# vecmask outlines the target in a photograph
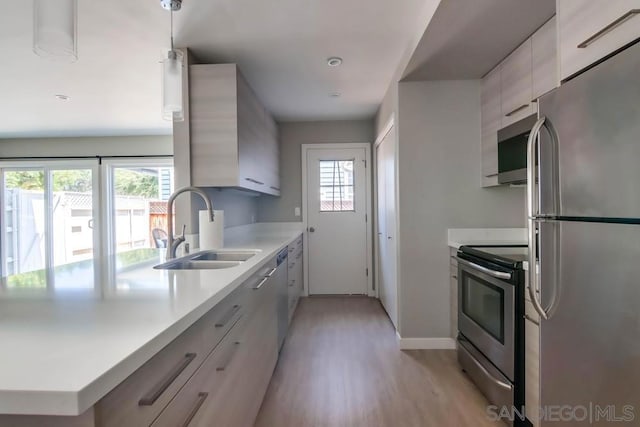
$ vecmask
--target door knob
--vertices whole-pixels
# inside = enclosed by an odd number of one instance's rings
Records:
[[[314,227],[310,227],[309,230],[309,232],[313,233],[314,231],[315,233],[315,228]]]

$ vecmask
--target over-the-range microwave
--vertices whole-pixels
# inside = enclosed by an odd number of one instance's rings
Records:
[[[522,184],[527,182],[527,145],[530,132],[534,125],[537,119],[537,115],[533,114],[498,131],[498,182],[501,184]]]

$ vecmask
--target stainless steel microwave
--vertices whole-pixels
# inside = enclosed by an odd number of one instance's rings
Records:
[[[534,125],[537,119],[537,115],[533,114],[498,131],[498,182],[501,184],[522,184],[527,182],[527,144],[530,132]]]

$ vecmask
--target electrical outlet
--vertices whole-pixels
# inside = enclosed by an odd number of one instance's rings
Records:
[[[294,215],[297,217],[300,217],[301,215],[301,211],[300,207],[295,207],[294,211]]]

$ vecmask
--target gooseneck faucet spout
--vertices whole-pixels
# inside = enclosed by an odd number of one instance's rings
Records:
[[[167,242],[167,247],[166,258],[167,260],[176,258],[177,247],[185,241],[185,230],[186,226],[183,225],[182,234],[178,236],[174,236],[173,212],[173,208],[175,200],[180,194],[187,192],[192,192],[198,194],[205,202],[209,215],[210,222],[214,222],[214,214],[212,202],[206,193],[202,189],[195,187],[185,187],[175,191],[169,198],[167,204],[167,209],[168,213],[167,218],[167,223],[168,227],[167,234],[168,235]]]

